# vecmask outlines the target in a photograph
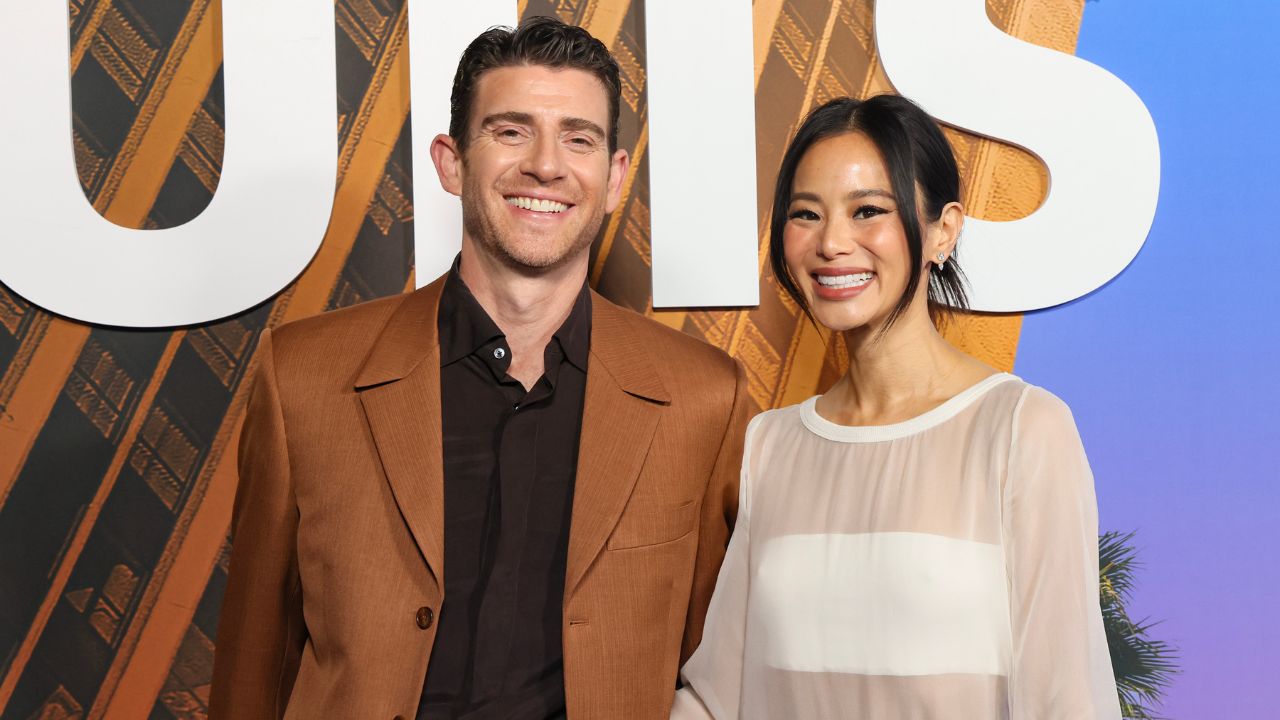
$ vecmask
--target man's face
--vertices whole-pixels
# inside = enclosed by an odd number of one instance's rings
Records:
[[[575,69],[555,69],[542,66],[516,66],[488,70],[477,81],[468,129],[467,146],[456,169],[457,190],[450,187],[442,168],[446,189],[462,195],[464,231],[480,250],[518,270],[535,270],[556,267],[584,257],[606,214],[617,207],[628,162],[625,151],[608,152],[609,103],[603,84],[590,73]]]

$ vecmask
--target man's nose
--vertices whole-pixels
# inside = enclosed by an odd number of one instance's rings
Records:
[[[529,150],[524,159],[521,170],[526,174],[534,177],[541,183],[551,182],[562,177],[564,173],[563,151],[557,138],[547,135],[539,135],[530,146]]]

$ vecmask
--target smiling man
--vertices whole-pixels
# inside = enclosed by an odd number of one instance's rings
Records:
[[[737,480],[748,401],[742,369],[716,349],[609,303],[586,285],[589,250],[605,215],[617,207],[630,160],[616,141],[620,89],[617,65],[604,46],[582,29],[536,17],[514,29],[494,28],[475,39],[463,56],[453,85],[451,131],[432,140],[432,156],[443,187],[461,198],[464,220],[462,251],[449,272],[421,290],[286,325],[263,337],[241,445],[230,574],[217,639],[210,716],[222,718],[333,717],[445,719],[667,718],[679,665],[694,650],[736,512]]]

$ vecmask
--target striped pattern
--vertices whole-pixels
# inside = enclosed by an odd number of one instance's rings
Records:
[[[0,285],[0,561],[0,717],[201,717],[205,712],[219,604],[226,578],[227,528],[235,482],[235,441],[259,332],[270,325],[411,288],[413,206],[407,132],[407,62],[404,0],[337,0],[339,179],[334,216],[318,256],[294,285],[267,303],[223,322],[177,331],[128,331],[80,325],[47,315]],[[132,227],[171,227],[197,216],[216,190],[224,141],[217,0],[70,0],[74,136],[79,177],[91,204],[112,221]],[[519,0],[521,14],[552,14],[587,27],[612,47],[624,71],[620,141],[634,157],[622,208],[610,218],[592,252],[591,280],[608,297],[726,349],[745,363],[755,404],[761,409],[794,402],[833,380],[845,367],[841,346],[807,324],[765,273],[760,308],[749,311],[654,312],[649,305],[649,211],[643,3],[638,0]],[[870,0],[754,0],[758,114],[762,242],[771,180],[788,136],[808,109],[836,95],[873,93],[889,88],[875,57]],[[1031,212],[1043,196],[1048,180],[1031,156],[1006,146],[953,132],[973,211],[983,218],[1007,219]],[[1072,51],[1082,9],[1081,0],[989,0],[992,19],[1015,35],[1058,49]],[[1019,317],[965,318],[948,331],[953,340],[1006,370],[1013,365]]]

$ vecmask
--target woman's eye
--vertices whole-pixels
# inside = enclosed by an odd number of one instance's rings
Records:
[[[889,212],[886,209],[871,205],[865,205],[858,208],[852,216],[856,219],[865,219]]]
[[[794,220],[802,220],[813,221],[818,220],[818,215],[813,211],[805,209],[798,209],[792,211],[787,218]]]

